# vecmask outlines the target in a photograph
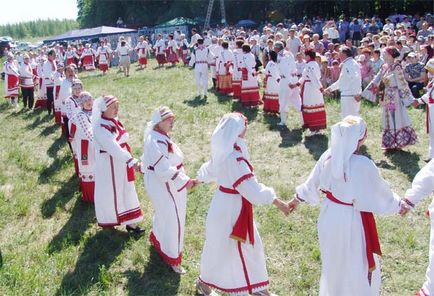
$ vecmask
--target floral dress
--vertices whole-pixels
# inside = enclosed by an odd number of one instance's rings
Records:
[[[415,144],[417,140],[417,136],[413,128],[406,108],[411,104],[414,99],[409,88],[404,76],[402,68],[400,64],[396,63],[389,66],[385,64],[366,88],[361,95],[374,103],[378,94],[380,98],[380,104],[383,108],[382,119],[382,125],[383,129],[382,138],[382,149],[399,149],[409,145]]]

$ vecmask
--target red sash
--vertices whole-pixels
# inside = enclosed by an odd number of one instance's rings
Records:
[[[373,254],[382,255],[381,250],[375,219],[373,213],[369,212],[360,212],[364,231],[366,244],[366,254],[369,268],[369,272],[372,272],[376,268],[374,259]],[[343,202],[334,197],[332,193],[327,191],[323,191],[328,199],[333,202],[341,205],[352,206],[354,204]]]
[[[128,182],[132,182],[135,181],[135,173],[134,168],[133,166],[129,167],[127,164],[127,178]],[[126,149],[126,150],[132,154],[130,146],[129,147],[128,143],[123,143],[119,145],[121,146],[121,147]]]
[[[242,68],[241,70],[242,76],[242,80],[246,81],[247,79],[248,81],[248,72],[247,68]]]
[[[75,136],[76,130],[77,128],[75,124],[73,123],[72,122],[71,127],[69,134],[69,142],[73,142],[72,141]]]
[[[82,165],[88,165],[88,157],[89,141],[87,140],[81,140],[81,159]]]
[[[251,203],[246,199],[242,196],[242,205],[239,216],[236,222],[233,227],[230,237],[241,242],[245,243],[247,239],[247,235],[249,236],[249,240],[252,245],[254,245],[254,238],[253,215],[253,207]],[[220,186],[219,189],[222,192],[229,194],[239,194],[239,192],[233,189],[227,188]]]
[[[14,75],[9,74],[7,75],[8,77],[7,83],[8,85],[8,91],[11,91],[18,90],[19,84],[19,77]]]

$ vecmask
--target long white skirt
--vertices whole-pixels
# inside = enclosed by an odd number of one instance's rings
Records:
[[[206,239],[201,259],[200,276],[200,280],[206,284],[221,291],[236,295],[244,295],[249,292],[249,287],[253,292],[267,289],[269,283],[264,254],[263,245],[255,224],[254,227],[254,234],[255,244],[246,243],[242,243],[230,238],[233,227],[239,215],[242,201],[240,195],[227,194],[217,190],[211,203],[206,222]]]

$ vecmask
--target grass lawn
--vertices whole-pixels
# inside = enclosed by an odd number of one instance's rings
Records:
[[[60,137],[60,128],[42,111],[13,113],[6,102],[0,105],[0,233],[0,295],[195,295],[194,282],[198,275],[204,236],[205,219],[215,186],[201,185],[188,195],[184,264],[188,273],[180,277],[174,274],[150,247],[147,240],[152,218],[152,208],[143,188],[142,176],[135,182],[145,216],[146,235],[139,239],[129,238],[124,229],[102,230],[97,227],[93,206],[81,202],[69,148]],[[195,98],[196,89],[192,71],[182,67],[152,70],[156,62],[151,60],[151,68],[136,72],[134,64],[130,78],[125,78],[114,69],[104,77],[91,72],[80,75],[86,89],[96,97],[106,93],[118,96],[121,104],[120,118],[130,133],[130,143],[137,158],[141,155],[143,131],[153,109],[162,104],[168,105],[177,116],[172,138],[179,144],[185,155],[185,167],[190,176],[194,176],[200,166],[210,155],[210,136],[220,117],[227,112],[240,111],[248,116],[250,123],[247,137],[252,161],[260,181],[275,188],[279,195],[287,201],[293,195],[295,186],[304,180],[328,144],[329,131],[320,136],[306,137],[300,128],[300,117],[294,111],[290,112],[288,130],[276,127],[277,117],[264,115],[260,110],[246,110],[230,98],[210,92],[207,101]],[[316,226],[319,209],[302,204],[295,213],[286,218],[273,206],[255,207],[255,218],[264,243],[272,291],[280,295],[317,295],[319,286],[320,258]],[[383,282],[382,295],[413,295],[422,285],[428,261],[429,221],[424,214],[428,200],[403,219],[397,216],[377,218],[383,253]],[[383,176],[398,194],[403,195],[417,172],[424,164],[428,148],[428,137],[425,132],[425,114],[421,109],[409,111],[419,138],[418,144],[396,154],[386,155],[379,149],[381,110],[377,105],[362,103],[362,115],[368,123],[369,133],[365,151],[379,167]],[[339,120],[339,103],[329,98],[327,105],[328,122],[330,126]]]

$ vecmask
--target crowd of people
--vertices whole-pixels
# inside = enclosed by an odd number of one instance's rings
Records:
[[[281,127],[287,125],[289,108],[294,108],[299,114],[300,125],[314,135],[327,128],[324,95],[340,97],[341,120],[332,126],[330,146],[322,155],[305,182],[296,188],[294,198],[287,202],[279,198],[273,189],[258,182],[250,162],[246,138],[248,120],[240,112],[223,115],[212,135],[210,160],[202,165],[194,178],[187,176],[183,163],[184,155],[170,136],[174,125],[175,114],[166,105],[155,108],[144,132],[143,156],[135,159],[128,143],[128,132],[118,118],[120,100],[114,96],[108,95],[94,99],[78,78],[77,65],[84,70],[95,70],[96,61],[104,74],[109,68],[112,50],[103,40],[96,52],[87,44],[79,55],[70,47],[63,55],[59,47],[43,49],[37,56],[24,54],[19,64],[10,52],[4,65],[6,97],[17,107],[20,87],[25,110],[34,108],[34,91],[38,93],[35,107],[45,107],[62,129],[71,151],[83,201],[94,203],[97,222],[100,227],[125,226],[129,233],[140,235],[145,231],[139,224],[143,216],[135,185],[135,174],[144,174],[144,187],[155,211],[149,241],[161,257],[176,273],[183,274],[182,260],[188,190],[203,183],[216,183],[217,187],[210,205],[206,222],[206,234],[196,288],[201,295],[216,295],[216,290],[236,295],[271,295],[262,241],[253,219],[253,205],[274,204],[285,216],[294,211],[300,203],[321,204],[318,230],[322,264],[319,295],[379,295],[381,280],[379,255],[381,251],[373,214],[405,214],[434,190],[434,160],[429,162],[416,176],[411,187],[402,199],[393,192],[372,161],[358,152],[366,139],[368,127],[360,115],[361,98],[380,103],[382,110],[382,148],[392,152],[417,143],[417,137],[406,108],[427,103],[427,126],[430,138],[429,159],[434,158],[434,130],[431,126],[434,119],[434,85],[433,32],[432,23],[422,20],[414,24],[405,18],[386,19],[384,26],[378,19],[327,21],[322,27],[290,24],[266,25],[262,31],[229,28],[202,32],[193,29],[190,43],[177,29],[166,36],[158,35],[154,44],[142,36],[134,49],[122,37],[116,49],[122,70],[128,77],[130,64],[129,54],[133,50],[138,54],[140,68],[146,67],[150,53],[154,52],[158,65],[183,63],[193,68],[198,96],[207,97],[210,75],[213,89],[222,95],[232,96],[248,108],[256,108],[262,104],[264,112],[279,114]],[[425,282],[417,295],[434,294],[434,257],[431,253]],[[434,224],[432,224],[430,245],[434,245]],[[430,205],[431,218],[434,207]]]

